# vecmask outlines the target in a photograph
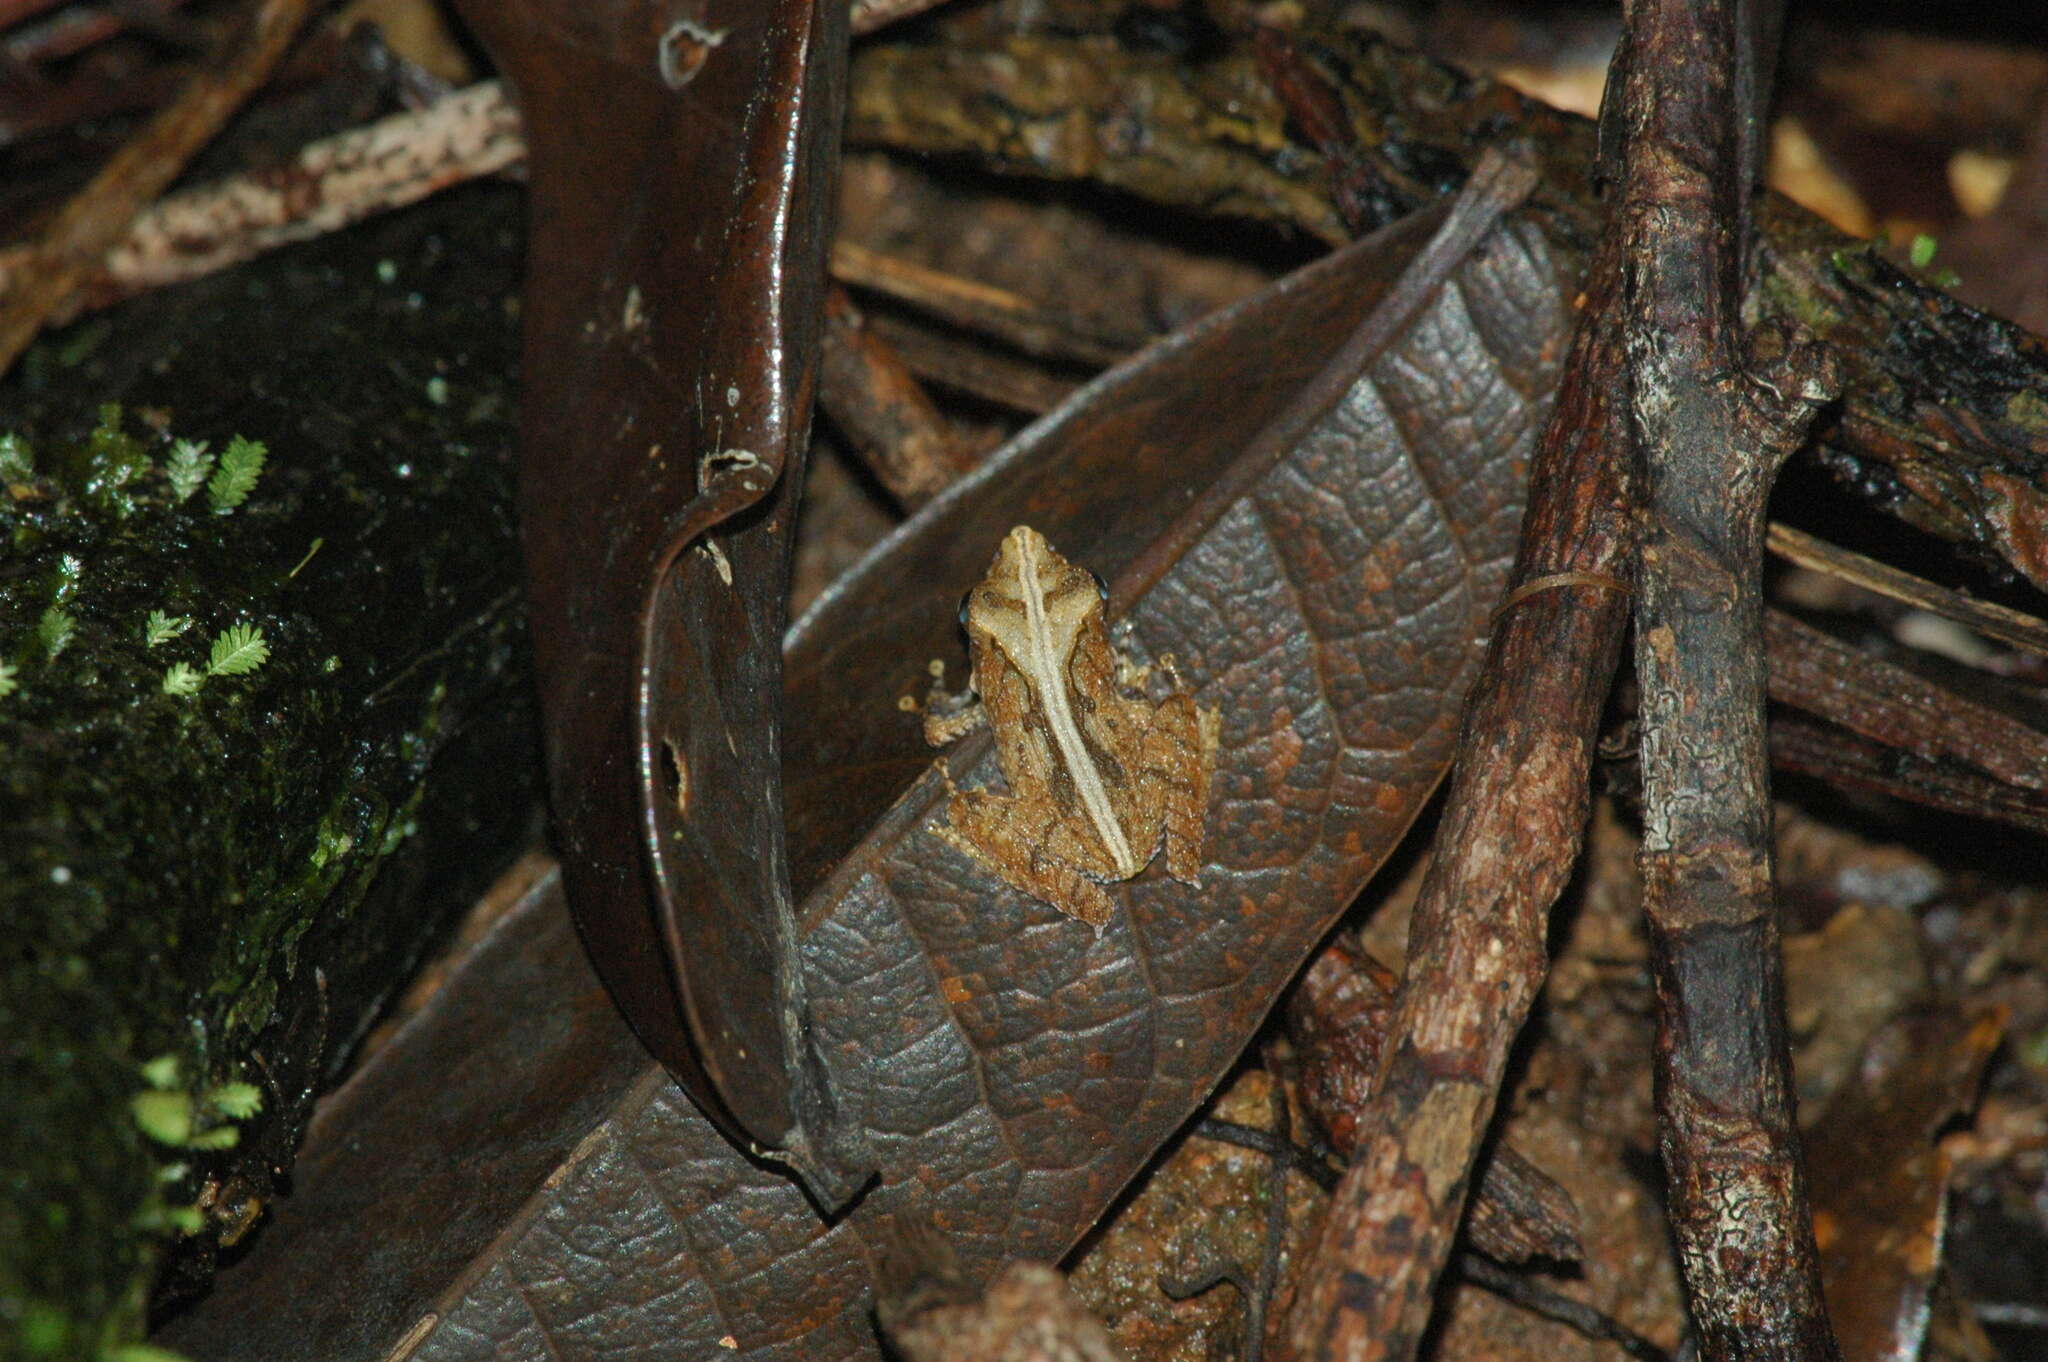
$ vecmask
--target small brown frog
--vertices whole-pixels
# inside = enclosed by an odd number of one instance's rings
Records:
[[[1162,658],[1175,691],[1156,704],[1134,690],[1110,641],[1101,582],[1060,555],[1037,531],[1021,525],[1006,535],[986,576],[963,601],[976,702],[949,712],[927,708],[925,739],[938,746],[989,722],[1009,794],[955,790],[940,836],[1014,887],[1100,929],[1112,913],[1112,901],[1099,885],[1132,879],[1146,869],[1164,840],[1167,872],[1184,883],[1198,883],[1209,789],[1217,748],[1218,714],[1198,707]]]

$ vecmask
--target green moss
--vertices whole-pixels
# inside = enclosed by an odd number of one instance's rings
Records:
[[[135,1354],[165,1251],[182,1288],[204,1275],[213,1227],[198,1207],[202,1188],[232,1184],[260,1198],[289,1161],[313,1094],[411,962],[529,825],[518,792],[535,790],[509,489],[515,329],[501,302],[516,284],[518,202],[469,194],[132,305],[102,321],[91,346],[59,334],[33,350],[0,393],[15,429],[0,444],[0,827],[0,890],[11,946],[0,958],[0,1109],[0,1356],[102,1359]],[[446,371],[496,403],[437,408],[421,397],[428,376]],[[404,261],[411,293],[363,288],[365,256]]]

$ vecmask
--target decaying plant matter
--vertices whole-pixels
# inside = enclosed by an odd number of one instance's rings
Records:
[[[1258,1151],[1232,1238],[1191,1235],[1135,1273],[1140,1293],[1209,1321],[1176,1355],[1399,1360],[1451,1345],[1475,1286],[1648,1360],[1679,1345],[1678,1261],[1706,1357],[1832,1358],[1820,1272],[1849,1272],[1857,1339],[1915,1343],[1938,1293],[1929,1256],[1857,1257],[1837,1229],[1942,1243],[1940,1125],[1967,1108],[2000,1020],[1897,1015],[1928,992],[1919,964],[1821,1045],[1801,1029],[1800,1093],[1845,1092],[1826,1129],[1869,1128],[1867,1178],[1825,1169],[1820,1241],[1809,1227],[1777,960],[1781,916],[1800,960],[1915,942],[1911,875],[1882,912],[1774,892],[1766,762],[2033,830],[2048,828],[2048,738],[2027,704],[1762,607],[1764,507],[1777,468],[1833,396],[1822,459],[1872,503],[2048,581],[2035,454],[2048,354],[1749,192],[1758,141],[1738,1],[1635,3],[1594,189],[1591,129],[1347,32],[1328,14],[1105,13],[1087,0],[1042,0],[1033,18],[963,2],[855,58],[854,136],[1133,193],[1112,216],[1223,210],[1359,243],[1274,282],[1302,244],[1269,240],[1206,278],[1202,242],[1126,293],[1155,256],[1064,232],[1102,206],[870,152],[827,237],[842,16],[648,35],[604,17],[527,25],[475,6],[509,77],[156,207],[129,236],[157,252],[72,262],[64,308],[86,307],[530,156],[536,216],[524,410],[533,447],[560,455],[527,490],[558,799],[603,802],[605,919],[583,937],[639,1035],[621,1030],[560,915],[591,906],[587,820],[564,816],[569,855],[331,1107],[295,1195],[220,1290],[163,1335],[195,1357],[435,1358],[576,1356],[593,1349],[873,1357],[881,1331],[905,1357],[1154,1358],[1096,1269],[1075,1276],[1106,1330],[1049,1271],[1003,1263],[1066,1254],[1176,1130]],[[1114,685],[1180,691],[1222,732],[1170,814],[1164,871],[1131,854],[1075,898],[1012,833],[1074,785],[1133,793],[1117,839],[1151,831],[1148,748],[1100,742],[1034,780],[970,735],[934,766],[919,736],[934,676],[962,663],[953,605],[1014,525],[1054,538]],[[1447,769],[1454,772],[1404,926],[1376,921],[1387,973],[1348,926],[1294,993],[1288,1038],[1267,1030],[1256,1127],[1191,1119]],[[823,436],[869,483],[868,523],[915,513],[777,644],[797,502],[812,397]],[[1591,1157],[1542,1140],[1537,1094],[1566,1080],[1553,1043],[1572,1001],[1612,991],[1610,1046],[1647,1068],[1654,1008],[1660,1131],[1643,1083]],[[1841,581],[1981,631],[2023,692],[2048,628],[1783,530],[1773,545]],[[1641,1204],[1648,1314],[1605,1278],[1628,1154],[1661,1148],[1669,1212]],[[1599,912],[1604,949],[1566,947],[1583,842],[1604,885],[1635,851],[1614,808],[1640,796],[1642,902]],[[1051,657],[1013,697],[1009,738],[1124,693]],[[1618,692],[1634,742],[1598,742],[1633,604],[1637,683]],[[1199,1173],[1133,1221],[1164,1227],[1205,1214]],[[1955,1074],[1875,1061],[1918,1034],[1941,1037]],[[312,1270],[371,1261],[397,1225],[407,1252],[374,1282]],[[449,1151],[494,1174],[447,1217]],[[1615,800],[1595,802],[1597,759],[1628,750]],[[1072,869],[1104,819],[1057,821]],[[829,517],[845,469],[825,458],[810,495]],[[1898,1217],[1844,1214],[1880,1180]],[[858,7],[856,33],[924,3]],[[1541,1276],[1577,1264],[1583,1300]]]

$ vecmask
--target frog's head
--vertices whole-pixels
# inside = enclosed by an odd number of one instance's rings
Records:
[[[1090,627],[1101,627],[1103,600],[1102,585],[1094,575],[1068,561],[1037,531],[1021,524],[1006,534],[983,581],[969,593],[964,609],[971,642],[993,644],[1038,688],[1062,674],[1080,639]]]

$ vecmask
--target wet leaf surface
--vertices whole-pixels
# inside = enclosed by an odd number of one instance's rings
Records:
[[[776,711],[795,506],[807,441],[846,37],[843,5],[718,3],[675,23],[634,6],[597,7],[526,0],[472,7],[471,17],[517,91],[528,138],[532,260],[525,301],[521,521],[555,825],[572,907],[599,971],[644,1042],[736,1135],[786,1150],[819,1197],[838,1205],[866,1174],[863,1152],[846,1146],[807,1035],[783,842]]]

